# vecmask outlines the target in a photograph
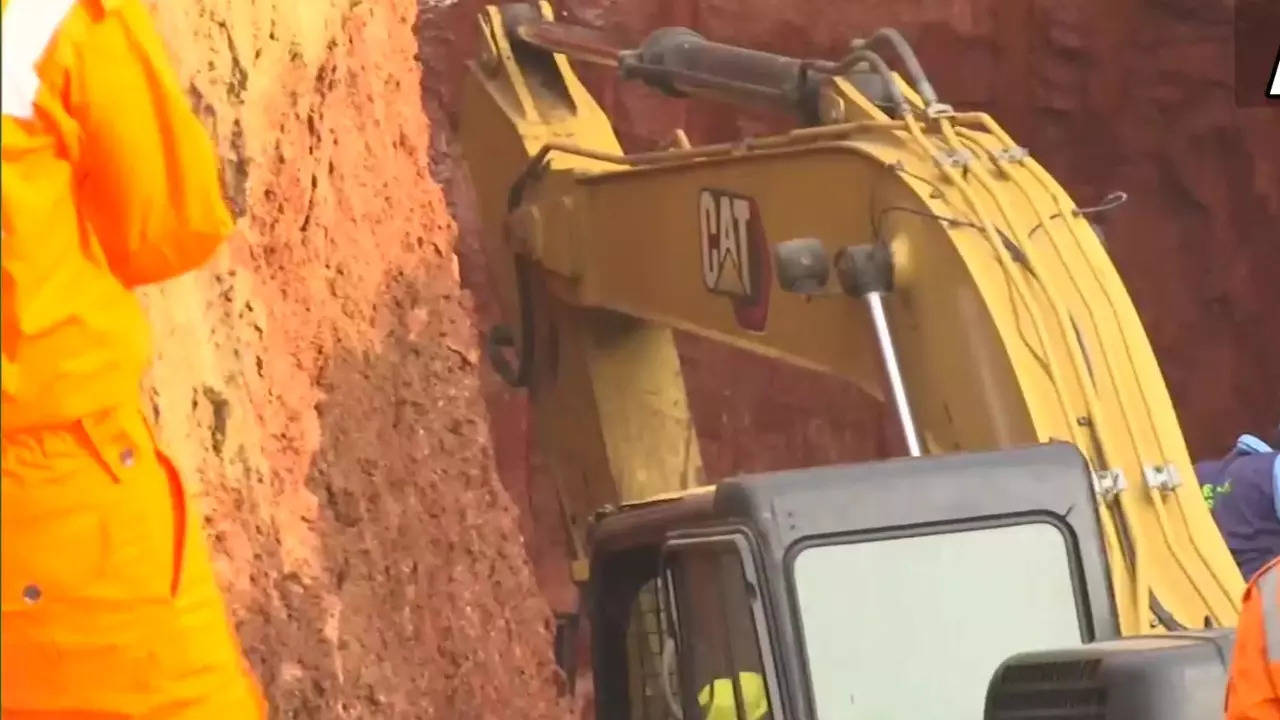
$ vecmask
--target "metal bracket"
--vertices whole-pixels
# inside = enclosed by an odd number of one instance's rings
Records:
[[[1126,489],[1127,485],[1122,470],[1100,470],[1093,473],[1093,481],[1095,492],[1105,500],[1110,500]]]
[[[941,102],[928,106],[925,110],[926,116],[930,118],[943,118],[955,116],[955,109],[950,105]]]
[[[994,151],[993,155],[999,161],[1011,163],[1019,163],[1031,156],[1028,148],[1018,146],[1004,148]]]
[[[934,159],[941,165],[953,167],[966,167],[975,160],[975,156],[970,152],[966,150],[943,150],[934,154]]]
[[[1180,486],[1181,482],[1173,468],[1167,464],[1154,466],[1144,467],[1143,472],[1148,487],[1164,492],[1171,492]]]
[[[846,117],[846,107],[843,99],[834,91],[828,90],[821,93],[818,100],[819,117],[824,124],[833,125],[844,121]]]

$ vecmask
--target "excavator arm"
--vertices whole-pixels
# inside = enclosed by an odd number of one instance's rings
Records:
[[[480,17],[481,51],[467,77],[460,130],[483,221],[484,243],[507,324],[488,338],[500,373],[530,393],[536,437],[565,504],[582,562],[586,526],[595,509],[693,488],[705,481],[673,336],[675,328],[847,379],[897,408],[908,448],[929,454],[1006,448],[1058,440],[1075,444],[1091,467],[1122,634],[1234,624],[1244,583],[1200,495],[1167,389],[1138,314],[1087,215],[1037,162],[985,113],[955,111],[940,101],[906,44],[890,29],[853,44],[849,57],[835,62],[789,58],[712,43],[681,27],[658,30],[636,49],[618,49],[596,32],[554,22],[549,5],[488,6]],[[570,59],[608,65],[663,92],[791,113],[798,129],[775,136],[693,148],[678,131],[670,150],[624,154],[609,120],[570,66]],[[900,58],[908,79],[890,70],[886,58]]]

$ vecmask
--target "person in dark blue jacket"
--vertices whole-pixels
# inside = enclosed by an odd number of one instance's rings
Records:
[[[1272,559],[1280,555],[1280,450],[1280,427],[1276,427],[1269,442],[1250,434],[1240,436],[1232,450],[1221,459],[1196,463],[1195,470],[1204,497],[1231,553],[1246,579],[1250,578]]]

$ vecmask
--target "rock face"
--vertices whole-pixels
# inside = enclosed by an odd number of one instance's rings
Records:
[[[559,718],[568,711],[555,697],[547,608],[571,605],[555,498],[531,469],[524,405],[478,359],[475,326],[495,320],[475,236],[475,212],[451,125],[463,61],[474,53],[476,1],[444,0],[193,0],[155,5],[179,71],[218,142],[240,233],[210,269],[148,291],[146,298],[157,332],[157,363],[147,386],[165,443],[200,487],[210,532],[245,644],[280,718]],[[1280,114],[1233,108],[1230,5],[1223,0],[1198,3],[1151,0],[769,2],[762,0],[565,0],[565,16],[636,42],[661,25],[688,25],[712,39],[790,54],[837,56],[849,38],[892,24],[909,36],[945,100],[959,107],[987,109],[1086,206],[1118,188],[1131,200],[1103,217],[1110,247],[1153,339],[1195,456],[1217,455],[1238,432],[1280,421],[1280,285],[1274,278],[1280,263]],[[875,457],[895,447],[886,410],[853,387],[684,337],[680,344],[708,472],[715,478],[739,471]],[[601,72],[583,72],[631,150],[654,147],[679,126],[697,143],[773,131],[776,122],[619,84]]]

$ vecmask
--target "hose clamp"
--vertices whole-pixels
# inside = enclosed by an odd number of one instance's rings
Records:
[[[975,156],[970,152],[966,150],[941,150],[934,154],[934,160],[943,166],[958,168],[962,168],[967,166],[975,160]]]
[[[1013,163],[1019,163],[1030,157],[1030,153],[1028,148],[1017,146],[1019,147],[1009,147],[996,150],[993,154],[996,159],[1002,162]]]
[[[1148,487],[1163,492],[1171,492],[1180,486],[1181,482],[1173,467],[1168,464],[1144,467],[1143,472]]]
[[[1122,470],[1100,470],[1093,473],[1093,481],[1095,492],[1105,500],[1110,500],[1126,489],[1127,485]]]

